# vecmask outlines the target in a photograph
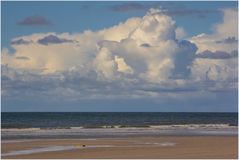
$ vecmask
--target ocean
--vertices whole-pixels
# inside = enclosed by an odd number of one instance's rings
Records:
[[[5,113],[1,113],[1,127],[4,128],[65,128],[74,127],[95,128],[99,128],[103,126],[125,126],[144,127],[152,125],[165,125],[188,124],[219,124],[238,125],[238,113],[178,113],[149,112],[88,112],[7,112],[9,113],[3,112]]]
[[[89,138],[96,137],[133,136],[140,135],[138,136],[176,135],[200,135],[204,134],[211,135],[237,134],[238,118],[238,113],[205,113],[173,112],[127,112],[7,112],[9,113],[3,112],[1,115],[2,139],[34,138]]]

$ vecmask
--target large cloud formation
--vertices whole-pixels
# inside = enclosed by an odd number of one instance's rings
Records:
[[[94,32],[89,30],[79,33],[72,34],[66,33],[59,34],[55,33],[40,33],[14,38],[11,44],[16,51],[13,53],[6,49],[2,49],[2,95],[6,97],[28,96],[41,95],[46,97],[50,96],[57,98],[65,97],[69,99],[122,98],[143,98],[141,97],[160,98],[169,97],[180,98],[179,91],[183,97],[190,92],[189,96],[196,96],[198,92],[207,92],[209,95],[211,91],[224,90],[237,90],[237,43],[232,43],[238,40],[236,22],[227,18],[237,17],[237,11],[231,9],[223,10],[224,16],[224,22],[215,26],[216,32],[210,35],[202,34],[185,40],[177,39],[185,34],[183,29],[177,26],[175,21],[168,15],[159,9],[150,9],[145,16],[141,18],[135,17],[129,19],[112,27]],[[217,58],[227,55],[231,58]]]
[[[224,9],[223,12],[224,13],[223,22],[214,26],[213,25],[214,31],[212,34],[207,34],[203,33],[194,37],[190,38],[190,41],[198,46],[198,50],[196,55],[198,58],[193,62],[192,71],[192,76],[198,80],[212,80],[218,82],[224,82],[228,83],[228,87],[232,85],[230,82],[235,82],[233,85],[237,85],[238,77],[237,73],[238,71],[238,59],[237,61],[238,53],[238,42],[237,44],[238,38],[238,23],[237,25],[238,14],[237,10],[233,9]]]

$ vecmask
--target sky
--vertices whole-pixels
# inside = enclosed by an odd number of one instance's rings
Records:
[[[43,2],[14,2],[6,1],[1,3],[1,111],[49,111],[70,112],[74,111],[83,112],[167,112],[236,112],[238,104],[238,14],[237,1],[186,2],[166,2],[160,1],[146,2],[128,1],[114,2]]]

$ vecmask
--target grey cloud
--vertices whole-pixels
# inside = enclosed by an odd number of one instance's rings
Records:
[[[30,16],[22,20],[17,23],[18,25],[29,26],[42,26],[51,25],[51,22],[45,18],[41,16]]]
[[[59,83],[54,76],[50,76],[40,75],[36,73],[32,73],[27,71],[22,71],[13,69],[7,66],[2,65],[2,78],[1,76],[2,84],[2,90],[7,92],[8,93],[4,96],[10,96],[10,98],[20,99],[25,96],[29,97],[33,97],[39,94],[39,98],[41,98],[44,93],[48,92],[56,87]]]
[[[5,100],[7,95],[12,99],[20,99],[25,96],[29,98],[30,97],[37,97],[41,99],[43,98],[47,99],[49,95],[50,96],[55,99],[61,99],[66,96],[69,99],[86,99],[104,97],[106,98],[109,97],[120,95],[124,96],[123,92],[129,89],[122,86],[123,81],[119,83],[117,82],[109,82],[97,80],[95,72],[90,75],[83,75],[76,71],[68,71],[62,72],[55,74],[45,75],[41,75],[33,73],[26,71],[23,72],[15,70],[6,66],[2,66],[2,74],[1,78],[2,82],[2,88],[7,94],[3,96]]]
[[[30,60],[30,58],[25,56],[19,56],[14,59],[23,60]]]
[[[238,51],[237,50],[233,50],[230,54],[232,58],[234,57],[238,57]]]
[[[117,79],[114,81],[105,81],[97,79],[97,73],[93,72],[86,75],[81,74],[78,70],[72,71],[66,71],[53,74],[43,75],[26,71],[21,72],[13,69],[6,66],[2,66],[2,74],[1,78],[2,82],[2,91],[4,91],[4,100],[17,100],[26,99],[26,98],[38,101],[41,100],[45,100],[49,101],[49,97],[51,97],[51,101],[76,101],[90,99],[115,99],[153,98],[152,93],[159,95],[191,93],[203,90],[205,91],[214,89],[216,91],[218,82],[214,81],[210,81],[210,83],[199,82],[202,84],[198,84],[192,81],[188,81],[184,84],[180,85],[171,80],[159,84],[155,84],[149,83],[139,78],[137,81],[132,81],[131,77],[127,77],[123,79]],[[227,86],[226,87],[230,84],[226,82]]]
[[[60,38],[54,35],[49,35],[43,38],[38,40],[38,43],[43,45],[54,44],[69,43],[71,43],[75,41],[71,40]]]
[[[110,10],[116,12],[125,12],[141,10],[145,11],[151,8],[158,8],[163,9],[162,14],[166,14],[172,16],[190,16],[194,15],[200,18],[206,18],[208,14],[212,14],[219,13],[221,12],[218,10],[200,9],[191,9],[181,5],[176,5],[172,2],[156,2],[145,4],[143,4],[135,2],[132,2],[128,3],[124,3],[119,5],[115,5],[110,7]]]
[[[179,88],[181,87],[169,88],[162,88],[157,87],[153,88],[143,88],[139,90],[141,90],[150,92],[165,93],[165,92],[168,93],[173,93],[188,92],[194,92],[199,90],[198,88],[194,87],[188,88],[186,87],[182,88],[184,87]]]
[[[238,51],[235,50],[230,53],[229,53],[222,51],[217,51],[213,52],[208,50],[206,50],[202,52],[197,54],[196,57],[196,58],[200,58],[215,59],[226,59],[238,57]]]
[[[151,47],[151,45],[147,43],[142,44],[139,46],[143,47],[147,47],[145,48]]]
[[[188,16],[197,15],[202,18],[205,18],[206,16],[206,14],[210,14],[219,13],[219,11],[217,10],[208,10],[192,9],[177,9],[173,10],[167,10],[163,11],[163,14],[166,14],[172,16]]]
[[[11,41],[11,44],[14,45],[26,45],[32,43],[32,41],[27,41],[21,38],[21,39]]]
[[[228,37],[228,38],[218,41],[215,42],[218,43],[222,43],[229,44],[238,43],[238,39],[237,39],[234,37]]]
[[[145,2],[144,4],[137,2],[131,2],[115,5],[114,5],[109,8],[111,11],[118,12],[125,12],[137,10],[147,10],[151,8],[162,8],[162,7],[166,9],[184,8],[185,8],[183,4],[176,3],[172,1],[159,1],[157,2],[150,2],[146,4]]]

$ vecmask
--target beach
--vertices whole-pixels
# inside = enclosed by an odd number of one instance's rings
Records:
[[[97,138],[75,139],[42,139],[20,140],[6,140],[2,142],[2,158],[19,158],[23,159],[46,158],[57,158],[61,159],[68,158],[131,158],[143,159],[154,158],[217,158],[236,159],[238,147],[237,144],[237,136],[163,136],[149,137],[146,136],[142,137],[135,137],[113,138]]]
[[[207,158],[226,159],[237,158],[238,152],[238,148],[237,143],[238,137],[237,114],[233,113],[5,113],[2,118],[1,139],[1,158],[5,159],[9,158],[32,159],[70,159],[74,158],[79,159],[96,159],[101,158],[124,159],[129,159],[172,158],[178,159]]]

